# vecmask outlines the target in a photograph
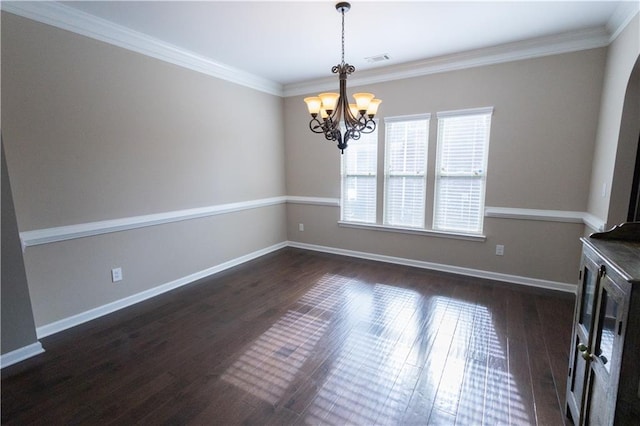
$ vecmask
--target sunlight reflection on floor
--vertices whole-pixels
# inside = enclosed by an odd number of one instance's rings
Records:
[[[402,421],[405,408],[418,397],[426,399],[418,402],[424,407],[453,416],[461,424],[530,424],[518,386],[509,370],[508,341],[501,342],[496,331],[491,311],[485,306],[440,296],[427,298],[412,290],[381,284],[372,285],[338,275],[325,275],[282,317],[253,343],[222,375],[224,380],[273,405],[282,404],[285,393],[307,360],[317,349],[318,343],[336,320],[346,329],[340,342],[329,342],[336,348],[329,370],[320,383],[304,419],[307,424],[394,424]],[[413,391],[423,385],[425,392]]]
[[[277,403],[313,349],[315,345],[327,328],[327,321],[305,314],[289,311],[268,330],[246,351],[240,357],[222,376],[223,379],[256,396],[272,404]]]
[[[336,306],[344,302],[343,295],[348,279],[337,276],[327,275],[302,297],[297,305],[298,310],[290,310],[255,341],[223,375],[222,379],[261,399],[275,405],[279,401],[299,370],[311,353],[318,341],[326,331],[329,321],[320,317],[325,311],[333,312]],[[305,313],[298,312],[301,307],[311,308]]]
[[[401,373],[419,327],[414,314],[421,295],[413,291],[380,284],[375,284],[371,292],[371,287],[365,288],[362,294],[352,293],[352,304],[360,304],[360,309],[350,311],[353,328],[347,337],[344,345],[330,372],[309,409],[306,422],[312,424],[322,423],[337,424],[375,424],[378,417],[386,413],[388,405],[395,405],[399,390],[393,386],[396,381],[402,382]]]

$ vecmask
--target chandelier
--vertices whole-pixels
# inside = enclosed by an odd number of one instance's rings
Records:
[[[327,140],[337,142],[337,146],[343,154],[350,140],[358,140],[362,133],[372,133],[377,126],[373,119],[381,102],[381,99],[374,99],[375,95],[370,93],[354,93],[355,103],[349,104],[346,91],[346,84],[347,76],[355,71],[355,67],[346,63],[344,59],[344,16],[351,6],[348,2],[341,2],[336,4],[336,10],[342,14],[342,62],[332,68],[332,73],[339,74],[339,93],[322,93],[315,97],[309,97],[304,99],[312,119],[309,123],[310,130],[315,133],[323,134]],[[344,131],[342,135],[341,125]]]

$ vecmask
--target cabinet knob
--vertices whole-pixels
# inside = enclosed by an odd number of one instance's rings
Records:
[[[601,265],[599,269],[599,275],[600,277],[604,277],[605,274],[606,276],[606,269],[605,265]]]
[[[593,355],[592,354],[588,352],[588,348],[585,344],[581,343],[577,346],[578,351],[580,352],[583,359],[587,361],[589,361],[593,359]]]

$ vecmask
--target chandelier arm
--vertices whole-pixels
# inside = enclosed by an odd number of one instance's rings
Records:
[[[347,94],[347,88],[346,86],[348,75],[355,71],[355,66],[343,63],[333,68],[339,73],[339,99],[337,109],[339,113],[336,123],[340,122],[340,115],[342,117],[346,130],[353,129],[359,127],[358,118],[353,115],[349,106]]]
[[[342,97],[341,95],[336,106],[336,110],[333,113],[331,117],[332,125],[333,128],[340,130],[340,122],[342,118],[342,113],[343,113],[342,109],[343,100],[342,102]]]
[[[310,120],[309,125],[310,130],[315,133],[324,133],[323,126],[323,124],[315,117]]]
[[[330,123],[330,122],[329,118],[325,119],[323,124],[322,127],[322,132],[318,133],[323,133],[326,139],[331,141],[333,136],[332,131],[332,127]]]
[[[349,134],[349,139],[353,140],[357,140],[360,139],[361,135],[361,132],[355,129],[350,129]]]
[[[358,118],[354,116],[349,105],[345,102],[344,108],[345,124],[346,127],[358,127],[359,123],[360,122]],[[346,85],[346,80],[345,82],[345,87]],[[346,86],[345,88],[345,93],[346,91]],[[346,92],[345,95],[346,97]]]
[[[375,121],[372,119],[368,119],[364,124],[364,126],[361,132],[366,134],[371,133],[375,130],[377,126]]]

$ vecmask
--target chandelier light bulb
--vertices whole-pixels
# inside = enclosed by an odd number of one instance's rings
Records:
[[[373,118],[377,112],[379,106],[382,101],[383,100],[377,99],[372,99],[369,103],[366,113],[369,118]]]
[[[341,95],[337,93],[322,93],[318,95],[322,102],[322,106],[329,114],[336,110],[336,106]]]
[[[353,96],[356,101],[357,106],[359,111],[363,113],[367,111],[370,102],[375,96],[374,94],[368,93],[357,93],[353,95]]]
[[[309,113],[314,117],[316,117],[320,110],[322,102],[320,98],[318,97],[308,97],[304,99],[304,101],[307,105]]]

